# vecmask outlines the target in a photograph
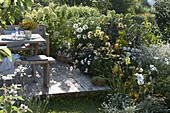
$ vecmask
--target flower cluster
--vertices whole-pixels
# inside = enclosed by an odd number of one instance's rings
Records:
[[[19,27],[21,27],[25,30],[31,30],[37,27],[37,23],[31,20],[23,20],[22,23],[19,23]]]

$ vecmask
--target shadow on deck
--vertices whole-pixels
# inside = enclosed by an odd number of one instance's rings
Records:
[[[42,71],[41,66],[38,65],[36,66],[38,71],[37,72],[36,76],[37,78],[37,82],[35,83],[33,82],[33,78],[31,74],[30,68],[31,67],[27,65],[25,66],[18,66],[18,67],[15,71],[15,76],[9,75],[7,77],[3,77],[4,80],[7,86],[8,85],[12,84],[17,84],[21,86],[21,89],[31,96],[40,95],[56,95],[76,93],[83,93],[96,92],[108,90],[111,89],[107,86],[95,86],[90,82],[90,78],[80,73],[81,72],[77,69],[73,69],[73,67],[67,64],[63,63],[57,61],[56,64],[52,65],[50,77],[50,87],[48,88],[44,88],[43,85],[43,77],[39,75],[42,75]],[[1,85],[2,87],[2,82],[4,81],[0,80]]]

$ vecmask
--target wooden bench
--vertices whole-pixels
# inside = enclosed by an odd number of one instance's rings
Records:
[[[19,65],[18,64],[24,65],[22,64],[39,64],[43,66],[43,83],[45,87],[49,87],[50,75],[50,64],[55,63],[56,63],[56,60],[55,59],[51,57],[47,57],[46,55],[31,55],[33,56],[21,57],[21,59],[15,61],[15,64]],[[33,76],[35,75],[37,74],[33,74]],[[36,73],[36,71],[33,72]]]
[[[39,44],[39,50],[43,50],[48,57],[50,55],[49,44],[49,35],[47,32],[46,34],[45,25],[39,25],[34,29],[33,28],[32,33],[35,34],[39,34],[47,41],[44,43]],[[30,50],[30,45],[25,44],[23,45],[11,46],[7,47],[11,50]],[[7,30],[10,30],[8,31],[13,30],[14,31],[16,26],[19,26],[17,25],[8,25],[7,28]],[[1,28],[0,29],[0,35],[3,34],[5,34],[5,29]]]

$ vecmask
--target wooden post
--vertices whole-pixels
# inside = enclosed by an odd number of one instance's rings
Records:
[[[45,87],[49,87],[50,75],[49,71],[50,69],[50,64],[48,62],[47,64],[43,64],[43,71],[44,69],[43,75],[44,73],[43,79],[43,83]]]

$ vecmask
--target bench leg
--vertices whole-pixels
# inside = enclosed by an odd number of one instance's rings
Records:
[[[43,64],[43,69],[44,73],[42,74],[44,74],[43,79],[43,83],[45,87],[49,87],[50,77],[50,72],[49,74],[50,68],[50,64],[48,62],[47,64]]]
[[[32,69],[33,81],[35,83],[37,83],[36,73],[35,64],[32,64]]]

